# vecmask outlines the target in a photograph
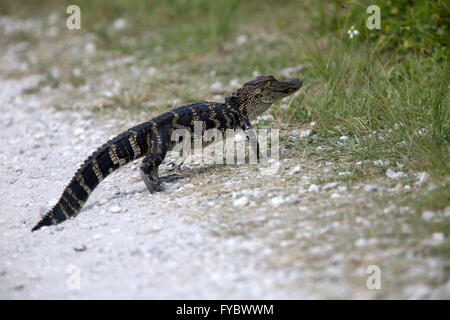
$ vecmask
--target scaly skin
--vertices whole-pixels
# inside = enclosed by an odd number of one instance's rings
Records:
[[[214,128],[223,132],[227,129],[241,128],[247,133],[248,137],[256,137],[249,121],[267,110],[271,104],[295,92],[301,88],[302,82],[297,79],[279,83],[273,76],[262,76],[244,84],[244,86],[225,99],[225,103],[206,102],[190,104],[174,109],[129,129],[107,142],[91,155],[78,170],[64,191],[58,202],[31,231],[35,231],[44,226],[57,224],[77,215],[91,193],[101,181],[118,168],[134,160],[144,156],[140,170],[144,182],[151,193],[162,190],[158,173],[158,168],[164,159],[167,151],[171,150],[174,144],[170,139],[173,131],[179,128],[184,128],[194,133],[194,121],[204,121],[203,131]],[[259,159],[259,145],[257,153]]]

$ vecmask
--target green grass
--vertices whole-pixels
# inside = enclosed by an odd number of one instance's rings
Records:
[[[220,1],[136,1],[103,0],[79,2],[82,14],[82,33],[93,35],[99,51],[86,68],[85,77],[96,76],[103,68],[92,66],[111,56],[134,55],[141,67],[156,66],[160,71],[159,76],[139,78],[142,83],[134,85],[128,80],[122,90],[109,99],[109,103],[138,113],[147,109],[137,107],[149,99],[168,101],[178,99],[183,103],[210,99],[212,94],[208,87],[212,82],[219,80],[226,84],[233,78],[241,83],[252,78],[255,71],[280,77],[283,69],[300,65],[304,66],[304,70],[292,75],[304,80],[304,87],[298,96],[291,100],[287,109],[280,108],[280,103],[274,106],[272,112],[275,119],[271,125],[281,127],[301,127],[315,120],[316,141],[332,146],[332,151],[323,156],[332,158],[342,154],[352,161],[385,159],[403,165],[403,170],[426,171],[432,174],[438,193],[447,191],[450,168],[449,50],[449,6],[447,1],[418,2],[412,7],[409,1],[387,1],[381,4],[381,30],[369,30],[365,28],[369,1]],[[38,3],[30,1],[0,1],[1,12],[14,16],[44,17],[55,11],[64,19],[66,6],[72,1],[45,0]],[[65,54],[49,58],[35,71],[48,74],[49,65],[58,63],[63,66],[80,65],[80,56],[68,62]],[[2,40],[8,42],[28,42],[35,47],[40,43],[32,33],[17,32]],[[366,174],[358,171],[358,178],[383,175],[384,171],[368,170]],[[126,27],[119,30],[112,28],[117,18],[126,18]],[[353,39],[348,38],[347,31],[353,24],[361,33]],[[84,79],[60,79],[78,87],[85,83]],[[440,209],[450,204],[447,196],[443,201],[438,201]],[[172,107],[162,102],[154,113]],[[241,35],[246,35],[248,40],[240,44],[235,41]],[[341,143],[338,138],[342,135],[350,136],[349,142]],[[315,154],[316,145],[312,141],[309,153]],[[71,34],[67,30],[60,36],[67,37]],[[233,89],[226,87],[222,95]],[[48,83],[54,83],[52,78],[48,76]]]

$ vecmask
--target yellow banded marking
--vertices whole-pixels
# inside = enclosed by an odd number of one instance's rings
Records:
[[[72,206],[72,205],[68,200],[68,199],[63,196],[62,197],[67,204],[74,213],[78,212],[77,211],[77,209]]]
[[[117,160],[118,160],[119,166],[122,166],[126,164],[126,160],[118,157],[117,154],[117,145],[114,145],[114,151],[113,151]]]
[[[109,155],[112,161],[116,166],[120,166],[120,161],[115,150],[116,146],[117,145],[113,144],[109,147]]]
[[[129,141],[132,147],[134,155],[134,158],[137,158],[141,156],[141,151],[138,145],[137,144],[136,138],[138,133],[133,131],[129,138]]]
[[[77,201],[80,206],[80,207],[84,205],[84,202],[79,199],[73,192],[71,188],[70,187],[65,189],[67,190],[66,191]]]
[[[231,128],[231,123],[230,119],[227,114],[226,111],[222,109],[222,114],[226,121],[226,126],[227,128]]]
[[[104,178],[102,172],[100,170],[96,159],[95,158],[92,162],[92,166],[93,170],[99,181],[99,182],[103,180]]]
[[[216,118],[217,114],[215,110],[214,106],[208,105],[208,109],[210,110],[210,117],[209,117],[215,124],[216,128],[221,128],[221,124],[219,120]]]
[[[65,211],[63,206],[59,203],[58,204],[58,205],[61,210],[66,218],[67,219],[71,218],[70,217],[70,215]]]
[[[157,124],[156,122],[155,122],[152,127],[152,130],[154,134],[154,139],[156,139],[157,143],[157,149],[156,151],[159,155],[162,151],[162,148],[161,150],[162,144],[162,138],[158,129]]]
[[[80,175],[79,179],[77,179],[82,188],[86,191],[88,195],[90,195],[92,191],[87,185],[84,180],[84,178],[80,173]]]
[[[185,126],[180,124],[178,124],[179,117],[180,117],[178,113],[174,112],[170,112],[174,115],[174,119],[172,120],[172,124],[174,128],[181,129],[185,129],[190,130],[190,128],[189,126]]]
[[[196,121],[200,121],[200,118],[197,113],[195,109],[196,108],[190,107],[188,108],[191,110],[192,114],[192,118],[191,125],[194,126],[194,122]]]

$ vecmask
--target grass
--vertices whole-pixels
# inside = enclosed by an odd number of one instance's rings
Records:
[[[309,153],[323,160],[337,158],[342,154],[350,161],[387,160],[393,165],[400,163],[403,171],[428,171],[437,187],[425,200],[417,200],[420,206],[441,209],[449,205],[448,197],[441,198],[448,190],[450,156],[449,63],[448,45],[449,7],[445,0],[411,6],[407,0],[381,3],[381,30],[365,29],[367,1],[283,1],[208,1],[137,1],[81,1],[82,30],[73,32],[91,37],[98,49],[85,67],[81,66],[82,56],[69,57],[64,50],[59,55],[47,57],[33,71],[48,75],[42,85],[58,86],[60,82],[68,82],[76,88],[84,85],[104,71],[103,60],[124,55],[135,56],[135,62],[112,71],[109,76],[120,79],[122,86],[107,97],[107,103],[114,111],[116,106],[140,117],[143,111],[156,114],[173,106],[159,101],[177,101],[181,104],[201,100],[210,100],[212,94],[227,94],[234,89],[227,85],[233,78],[242,83],[253,77],[254,73],[273,74],[282,79],[282,69],[302,65],[304,70],[291,75],[304,79],[304,88],[285,108],[275,105],[271,111],[275,119],[270,125],[286,128],[307,126],[311,121],[316,122],[314,139],[303,145],[301,141],[295,147],[307,147]],[[1,11],[10,15],[26,17],[45,17],[55,12],[60,15],[59,23],[64,24],[66,1],[46,0],[38,4],[28,1],[0,1]],[[25,42],[37,47],[40,43],[32,31],[16,31],[2,41],[13,43]],[[124,76],[133,64],[140,68],[155,67],[159,70],[155,75]],[[357,179],[364,179],[384,175],[384,170],[358,170]],[[51,65],[60,65],[62,75],[59,80],[51,77]],[[209,85],[218,80],[224,84],[222,92],[211,92]],[[346,32],[353,24],[361,33],[351,40]],[[79,65],[84,75],[75,77],[66,70]],[[319,142],[330,146],[330,152],[319,153],[315,151]],[[114,28],[114,22],[121,17],[127,21],[123,28]],[[72,31],[61,29],[60,39],[69,38]],[[343,135],[350,136],[348,142],[342,143],[338,138]]]

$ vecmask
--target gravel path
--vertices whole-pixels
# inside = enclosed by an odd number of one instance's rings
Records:
[[[313,123],[295,129],[281,139],[281,170],[276,176],[262,175],[260,166],[250,165],[219,166],[185,166],[180,180],[166,184],[164,192],[149,194],[139,176],[138,160],[115,172],[98,186],[78,216],[58,226],[46,227],[34,233],[29,230],[57,200],[79,166],[94,150],[115,135],[137,123],[148,120],[155,107],[163,105],[165,109],[182,103],[165,99],[163,94],[150,97],[149,114],[142,111],[138,120],[119,119],[129,111],[94,112],[99,96],[116,96],[125,83],[135,89],[141,82],[159,76],[164,78],[167,71],[179,73],[176,65],[141,70],[136,57],[112,57],[100,52],[95,60],[95,45],[82,35],[66,37],[57,41],[43,37],[45,31],[40,20],[22,21],[0,16],[0,29],[7,33],[16,28],[34,32],[40,41],[38,46],[31,47],[25,42],[13,42],[0,50],[0,229],[0,299],[88,299],[92,298],[203,299],[408,298],[450,298],[448,249],[444,233],[433,231],[432,223],[449,223],[450,210],[417,212],[416,208],[400,201],[434,188],[426,173],[404,172],[400,163],[393,164],[386,159],[359,161],[346,158],[344,153],[332,158],[326,152],[334,151],[331,143],[315,135]],[[81,56],[86,84],[71,87],[67,74],[81,69],[69,66]],[[367,286],[368,270],[373,265],[381,269],[381,290],[369,290]],[[381,171],[370,181],[350,178],[356,169]],[[298,145],[301,140],[316,151],[309,155]],[[333,144],[352,143],[353,137],[341,136]],[[204,83],[205,96],[211,97],[210,83]],[[53,65],[52,56],[59,61]]]

